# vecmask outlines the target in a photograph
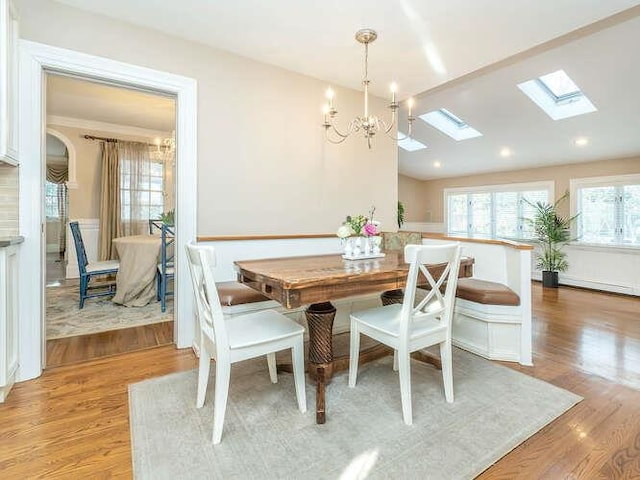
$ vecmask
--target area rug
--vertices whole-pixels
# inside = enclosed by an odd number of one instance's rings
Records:
[[[301,414],[297,408],[292,374],[279,374],[279,383],[271,385],[264,358],[232,365],[229,399],[221,444],[211,444],[213,408],[213,368],[204,409],[195,409],[197,371],[183,372],[141,382],[129,386],[130,415],[134,474],[136,479],[360,479],[395,478],[438,479],[472,479],[529,437],[580,401],[580,396],[457,349],[454,356],[454,404],[445,403],[440,371],[428,365],[412,362],[413,426],[406,426],[402,420],[398,379],[389,357],[361,366],[356,388],[348,388],[346,371],[336,375],[327,390],[327,423],[316,426],[314,409],[315,387],[307,382],[307,414]]]
[[[111,301],[111,297],[99,297],[86,300],[83,310],[78,308],[79,288],[76,284],[71,286],[46,287],[46,334],[48,340],[126,328],[173,320],[173,302],[171,297],[168,299],[166,313],[161,313],[160,302],[155,301],[143,307],[127,307],[115,304]]]

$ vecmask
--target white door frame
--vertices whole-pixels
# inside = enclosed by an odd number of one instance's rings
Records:
[[[44,368],[45,354],[44,261],[44,144],[46,133],[45,107],[44,102],[44,71],[61,72],[159,91],[176,95],[176,245],[183,245],[196,239],[197,172],[197,82],[190,78],[21,39],[19,46],[20,57],[19,84],[19,151],[20,155],[19,216],[21,233],[26,238],[20,249],[19,310],[19,368],[16,380],[21,381],[39,376]],[[174,308],[174,341],[178,348],[191,347],[195,333],[195,322],[193,312],[193,299],[184,248],[177,248],[176,253],[176,274]]]

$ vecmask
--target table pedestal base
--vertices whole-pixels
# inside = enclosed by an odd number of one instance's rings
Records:
[[[332,329],[337,309],[329,302],[310,305],[305,312],[308,325],[309,337],[309,345],[308,362],[306,366],[307,373],[312,380],[316,382],[316,424],[324,424],[326,420],[326,387],[334,374],[349,369],[349,355],[333,356]],[[371,347],[361,350],[359,356],[359,365],[393,354],[393,350],[385,345],[378,344]],[[440,359],[426,352],[418,351],[411,355],[413,359],[434,365],[437,369],[441,369]],[[278,370],[291,373],[293,367],[289,364],[278,364]]]

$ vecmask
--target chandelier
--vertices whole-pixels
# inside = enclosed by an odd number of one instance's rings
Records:
[[[342,143],[353,133],[362,132],[367,141],[367,146],[371,149],[371,140],[378,132],[382,132],[391,138],[401,140],[411,136],[413,120],[416,118],[412,116],[413,98],[407,99],[408,113],[408,129],[406,135],[398,133],[393,135],[393,130],[396,125],[396,117],[399,105],[396,99],[397,84],[391,83],[391,103],[387,106],[391,111],[391,117],[389,123],[379,116],[370,114],[369,109],[368,87],[370,82],[368,78],[368,45],[377,39],[377,33],[371,29],[363,29],[356,32],[355,38],[359,43],[364,44],[364,77],[362,83],[364,87],[364,112],[362,116],[355,117],[349,124],[346,131],[340,131],[335,124],[337,113],[334,102],[335,98],[334,91],[330,88],[325,92],[329,103],[323,106],[325,136],[326,140],[334,144]]]

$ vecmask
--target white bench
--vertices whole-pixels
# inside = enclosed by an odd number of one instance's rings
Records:
[[[518,362],[523,365],[532,365],[531,298],[531,246],[509,241],[454,237],[427,234],[422,243],[440,243],[450,241],[459,241],[463,248],[463,255],[474,257],[474,277],[466,279],[459,279],[459,292],[454,311],[452,334],[454,345],[489,359]]]

